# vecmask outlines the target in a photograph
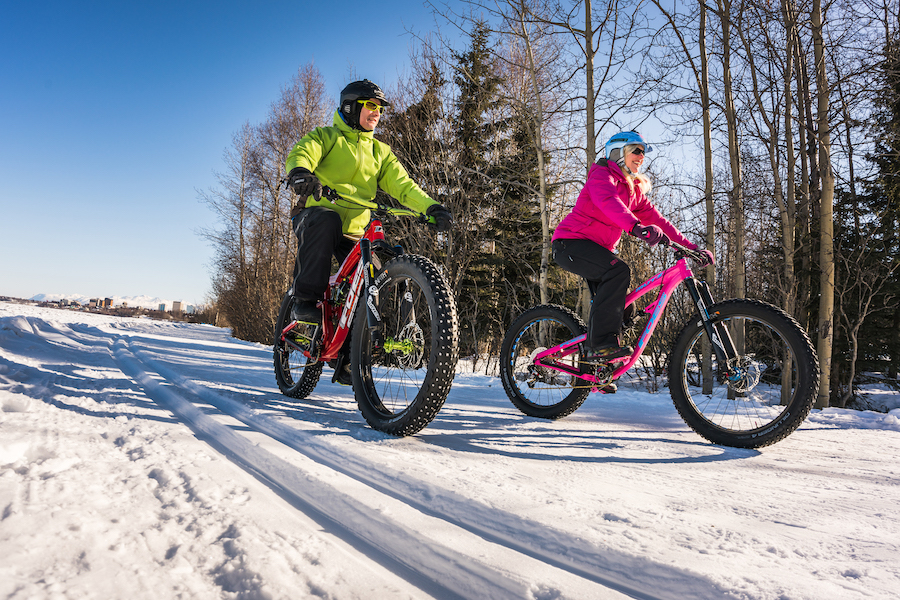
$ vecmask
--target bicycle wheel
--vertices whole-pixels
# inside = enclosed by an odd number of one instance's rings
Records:
[[[351,345],[351,366],[354,389],[359,407],[365,419],[374,429],[399,436],[413,435],[430,423],[443,405],[454,377],[458,354],[458,330],[456,305],[448,285],[433,263],[424,257],[413,255],[402,255],[388,262],[376,277],[378,292],[377,308],[382,320],[383,348],[373,348],[363,300],[372,296],[362,297],[356,313]]]
[[[292,398],[301,399],[305,398],[313,391],[319,380],[323,367],[322,363],[304,356],[303,349],[308,349],[313,343],[312,337],[317,329],[311,325],[299,324],[288,335],[289,341],[281,340],[282,331],[290,324],[290,311],[292,304],[292,295],[286,294],[282,302],[275,328],[274,343],[274,365],[277,384],[282,393]]]
[[[505,391],[512,402],[520,411],[529,416],[550,419],[557,419],[570,414],[580,407],[590,392],[590,383],[560,371],[534,365],[534,358],[538,353],[567,341],[584,333],[586,329],[582,320],[573,312],[565,307],[554,305],[541,305],[528,310],[517,319],[506,333],[501,346],[500,363],[500,377]],[[578,368],[578,353],[557,360],[573,368]]]
[[[721,302],[708,309],[715,325],[726,327],[735,345],[738,356],[731,364],[721,364],[710,350],[709,339],[700,319],[696,317],[686,325],[676,340],[669,364],[669,385],[674,404],[685,422],[696,432],[713,443],[742,448],[757,448],[775,443],[796,430],[809,413],[818,394],[819,368],[815,351],[808,336],[794,319],[777,307],[759,301],[738,299]]]

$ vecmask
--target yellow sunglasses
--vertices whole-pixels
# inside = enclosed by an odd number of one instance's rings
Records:
[[[388,107],[377,104],[370,100],[366,100],[358,99],[357,102],[365,106],[368,110],[373,111],[377,110],[380,114],[384,113]]]

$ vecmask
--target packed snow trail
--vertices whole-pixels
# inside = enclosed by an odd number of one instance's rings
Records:
[[[158,381],[142,367],[120,340],[113,345],[115,355],[124,372],[140,383],[150,396],[177,415],[218,450],[270,482],[307,514],[318,514],[329,522],[332,529],[344,530],[344,535],[367,544],[370,549],[369,556],[376,560],[383,556],[393,560],[395,564],[384,564],[391,570],[405,572],[407,580],[437,598],[523,598],[526,592],[525,585],[512,581],[474,561],[450,550],[424,544],[416,533],[355,502],[327,484],[305,477],[289,464],[251,443],[231,429],[216,422],[179,394]]]
[[[595,548],[574,537],[548,531],[546,527],[471,501],[452,492],[416,481],[407,481],[390,469],[344,455],[337,457],[331,449],[319,443],[311,435],[300,432],[264,415],[254,415],[244,404],[221,396],[156,363],[141,351],[134,351],[157,373],[182,390],[187,391],[251,427],[306,455],[319,463],[355,479],[386,495],[392,496],[419,511],[465,529],[485,539],[635,598],[681,597],[697,588],[697,576],[673,570],[669,573],[658,565],[645,564],[631,556],[626,562],[598,554]],[[164,403],[196,429],[208,434],[210,425],[203,415],[176,396]],[[643,590],[628,581],[635,570],[655,573],[654,589],[663,581],[665,590],[662,597],[651,590]],[[314,499],[304,498],[306,506],[324,514],[336,522],[330,509],[321,508],[337,493],[332,489],[326,489]],[[128,373],[146,387],[159,387],[158,383],[139,367],[124,350],[116,354],[121,364],[131,362],[140,374]],[[709,580],[701,587],[708,588],[710,598],[720,598],[727,593]],[[264,474],[270,472],[245,458],[243,463]],[[212,435],[226,451],[234,452],[234,446]],[[368,540],[375,549],[385,543],[386,539]],[[488,592],[486,587],[478,587],[486,597],[503,597]],[[420,563],[425,555],[415,551],[410,554]],[[515,597],[522,597],[523,590],[518,590]],[[198,420],[206,421],[204,428]],[[340,518],[347,518],[339,511]]]
[[[81,314],[0,304],[0,553],[9,558],[0,567],[0,597],[147,598],[152,589],[167,597],[204,598],[524,598],[530,600],[656,598],[894,598],[900,588],[900,520],[896,515],[900,486],[900,410],[889,414],[818,411],[792,437],[762,452],[716,447],[702,441],[681,423],[667,396],[623,389],[615,396],[593,397],[573,416],[554,423],[524,418],[510,405],[496,379],[459,372],[445,407],[430,426],[412,438],[392,438],[366,427],[349,390],[322,380],[310,399],[296,403],[279,394],[273,380],[271,347],[239,342],[216,328]]]

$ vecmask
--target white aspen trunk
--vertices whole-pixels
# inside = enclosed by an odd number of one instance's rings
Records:
[[[833,336],[835,277],[833,215],[833,207],[835,184],[830,157],[830,125],[828,119],[829,95],[829,86],[824,53],[823,20],[820,0],[813,0],[811,19],[814,48],[817,96],[817,111],[819,162],[821,174],[820,229],[820,291],[818,339],[817,347],[820,364],[821,376],[818,398],[816,408],[827,408],[830,403],[830,388]]]

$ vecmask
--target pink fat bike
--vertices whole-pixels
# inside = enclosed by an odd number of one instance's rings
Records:
[[[581,406],[591,391],[614,392],[616,381],[639,361],[674,290],[684,283],[698,311],[681,330],[668,356],[668,383],[674,404],[685,422],[698,434],[716,444],[753,449],[775,443],[793,432],[809,414],[818,393],[819,371],[817,356],[807,334],[791,316],[775,306],[757,300],[735,299],[714,303],[708,285],[694,277],[687,260],[700,261],[700,254],[672,242],[676,263],[635,288],[626,298],[626,314],[635,314],[635,301],[657,288],[659,294],[641,312],[648,318],[631,355],[598,365],[579,362],[579,355],[586,338],[586,325],[573,311],[558,305],[539,305],[523,313],[506,332],[501,348],[500,375],[506,393],[518,410],[532,417],[556,419],[569,415]]]

